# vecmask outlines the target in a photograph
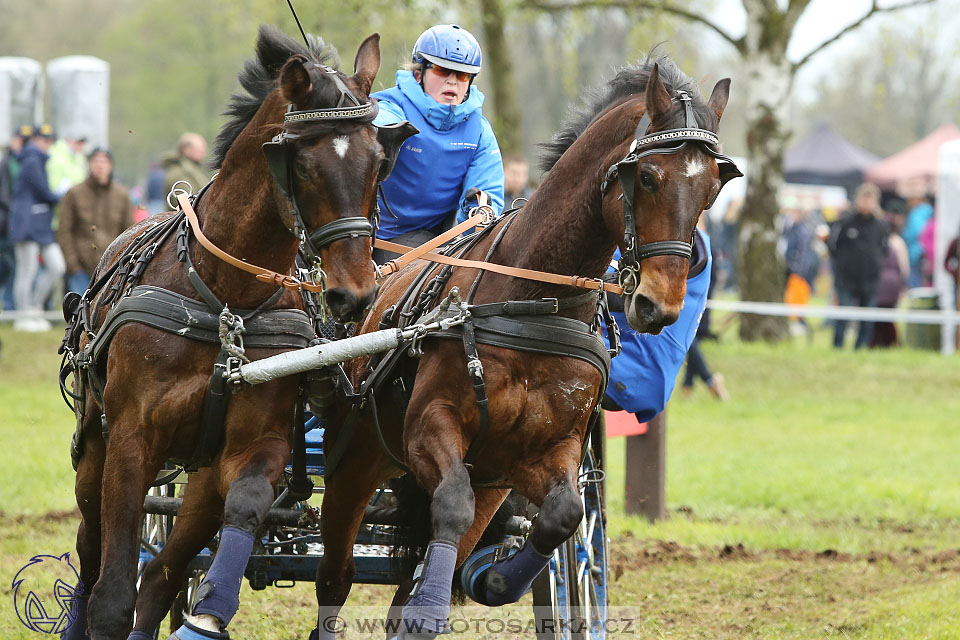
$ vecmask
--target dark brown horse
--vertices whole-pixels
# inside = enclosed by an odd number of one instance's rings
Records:
[[[152,595],[137,602],[136,569],[139,546],[139,522],[145,494],[167,459],[184,460],[193,456],[220,346],[191,339],[195,318],[225,304],[232,310],[299,310],[305,305],[299,292],[265,282],[214,257],[184,230],[160,238],[153,258],[130,271],[119,270],[91,301],[89,321],[76,347],[88,345],[117,301],[158,295],[157,287],[178,295],[188,318],[181,330],[164,330],[140,321],[123,324],[114,334],[103,362],[91,362],[105,382],[96,394],[91,383],[84,386],[75,491],[82,518],[77,539],[84,588],[79,621],[69,630],[69,638],[122,639],[130,633],[136,603],[137,623],[133,638],[151,638],[182,583],[186,562],[208,543],[224,522],[218,569],[206,583],[207,620],[224,627],[236,610],[240,580],[254,532],[274,498],[273,487],[289,457],[300,379],[293,376],[233,395],[223,419],[222,447],[191,483],[169,542],[143,575],[142,589]],[[315,40],[310,50],[275,30],[261,27],[255,58],[248,62],[239,79],[248,94],[234,96],[228,114],[233,117],[218,136],[215,160],[220,173],[195,205],[205,235],[228,254],[282,274],[294,274],[298,249],[303,249],[323,274],[326,302],[335,319],[355,320],[376,295],[375,271],[371,258],[377,177],[386,156],[372,122],[377,106],[367,97],[380,64],[379,35],[369,36],[358,49],[353,77],[327,66],[334,53]],[[175,215],[155,216],[128,231],[109,248],[96,275],[108,274],[124,253]],[[259,343],[247,342],[247,356],[256,359],[279,352],[269,328]],[[283,311],[298,332],[310,334],[313,323],[302,311]],[[128,293],[121,274],[131,275],[138,287]],[[188,276],[194,270],[209,291]],[[101,412],[109,435],[103,436]]]
[[[576,481],[589,420],[602,394],[604,373],[584,359],[484,344],[478,332],[479,356],[489,404],[488,429],[474,389],[476,365],[465,354],[465,340],[434,337],[424,339],[420,361],[408,360],[390,380],[408,375],[414,380],[407,407],[390,392],[378,397],[379,422],[387,444],[430,496],[429,518],[432,529],[420,580],[403,612],[404,623],[433,633],[440,629],[449,611],[451,577],[455,566],[464,561],[509,490],[479,483],[499,478],[541,508],[525,546],[515,555],[492,566],[476,596],[490,606],[517,601],[557,547],[573,533],[583,514]],[[684,301],[690,241],[698,218],[732,172],[716,148],[718,123],[728,100],[729,80],[718,81],[707,104],[700,100],[697,88],[666,57],[620,71],[550,144],[545,181],[502,233],[503,220],[463,257],[550,272],[601,278],[618,246],[639,263],[639,282],[628,288],[626,315],[633,330],[655,333],[676,320]],[[339,438],[351,437],[344,454],[326,482],[321,521],[325,553],[318,574],[319,638],[329,637],[324,621],[338,612],[349,592],[354,571],[353,544],[364,510],[378,485],[401,471],[379,445],[376,428],[367,411],[350,437],[342,432],[344,406],[339,420],[332,420],[325,437],[325,452],[336,450]],[[585,337],[596,311],[595,298],[565,309],[562,301],[583,294],[583,290],[486,272],[478,281],[477,269],[455,268],[444,288],[475,289],[472,305],[509,301],[560,299],[558,315],[581,321]],[[360,324],[357,332],[373,331],[426,264],[413,263],[386,281],[373,308]],[[368,375],[367,361],[353,361],[348,368],[355,387]],[[626,194],[630,211],[621,204],[622,184],[633,185]]]

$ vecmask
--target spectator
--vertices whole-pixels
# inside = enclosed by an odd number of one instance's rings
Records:
[[[692,262],[688,278],[692,278],[703,269],[709,271],[706,275],[708,286],[695,334],[687,349],[686,356],[686,365],[682,387],[682,392],[685,397],[692,395],[695,380],[699,377],[707,387],[710,393],[719,400],[724,401],[729,399],[723,375],[711,371],[699,346],[702,339],[717,339],[718,337],[710,332],[710,321],[709,310],[706,306],[706,300],[712,296],[717,266],[712,251],[712,243],[708,242],[709,237],[706,232],[707,218],[702,214],[697,225],[696,241],[704,241],[704,253],[710,253],[710,259],[701,258]],[[699,264],[701,260],[706,260],[706,265]]]
[[[488,193],[495,214],[502,210],[504,176],[499,147],[491,126],[482,113],[483,95],[473,83],[482,66],[482,54],[476,39],[458,25],[437,25],[425,31],[414,44],[411,66],[396,73],[396,86],[373,95],[379,100],[379,113],[374,124],[385,125],[408,120],[420,130],[401,147],[391,175],[382,183],[381,215],[378,237],[409,246],[417,246],[450,228],[454,220],[464,220],[470,207],[469,193],[476,188]],[[396,255],[375,248],[374,259],[380,263]]]
[[[174,184],[179,181],[189,182],[195,193],[209,181],[209,175],[203,164],[207,154],[207,144],[204,138],[198,134],[189,132],[181,135],[177,151],[170,154],[163,160],[165,183],[165,194],[169,193]]]
[[[146,190],[147,208],[150,216],[168,210],[169,206],[167,202],[166,197],[169,191],[165,189],[165,171],[159,162],[155,162],[151,166],[147,177]]]
[[[784,300],[787,304],[804,305],[808,304],[819,267],[819,258],[816,251],[816,229],[809,210],[801,208],[793,208],[788,210],[784,228],[785,262],[787,279]],[[793,317],[791,321],[791,332],[797,336],[808,332],[805,319]]]
[[[89,176],[81,183],[70,189],[63,198],[60,205],[60,222],[57,232],[57,240],[63,252],[68,276],[68,290],[83,294],[89,284],[90,278],[109,244],[132,223],[132,209],[129,194],[126,188],[116,183],[112,178],[113,159],[109,149],[97,148],[89,155]]]
[[[50,149],[48,162],[46,167],[50,189],[61,197],[72,187],[82,182],[87,177],[87,161],[84,155],[85,138],[73,138],[63,137],[55,142]]]
[[[7,229],[13,193],[13,188],[19,173],[19,159],[25,145],[33,133],[33,127],[25,125],[20,127],[13,133],[7,149],[0,161],[0,295],[0,308],[14,309],[13,282],[15,268],[14,245],[9,239]]]
[[[887,207],[886,218],[889,228],[887,255],[882,264],[877,289],[876,306],[882,308],[897,308],[902,293],[906,286],[909,273],[909,259],[906,245],[900,234],[903,228],[906,206],[902,200],[897,199],[890,202]],[[875,322],[873,335],[869,347],[886,347],[898,345],[898,337],[896,327],[891,321]]]
[[[15,244],[16,272],[14,282],[15,307],[19,310],[35,312],[35,317],[25,317],[15,322],[15,329],[27,331],[44,331],[50,328],[49,323],[39,315],[42,306],[55,284],[62,279],[65,269],[63,255],[55,241],[52,226],[53,211],[52,207],[60,198],[50,189],[45,166],[54,138],[53,130],[48,124],[37,128],[21,155],[20,172],[14,187],[8,226],[9,239]],[[42,255],[45,269],[38,277],[39,260]]]
[[[876,292],[882,264],[887,254],[888,226],[880,217],[879,198],[879,188],[870,184],[862,184],[857,190],[855,196],[855,208],[837,223],[831,238],[831,251],[834,263],[834,286],[838,302],[842,306],[873,307],[876,301]],[[860,321],[856,344],[858,349],[869,345],[873,329],[873,322]],[[834,347],[843,348],[847,321],[838,319],[835,323]]]
[[[519,198],[528,199],[534,191],[529,184],[529,165],[526,159],[520,154],[508,154],[503,157],[504,173],[504,188],[505,196],[504,200],[506,208],[512,207],[515,200]]]
[[[907,246],[910,265],[910,272],[908,282],[910,287],[924,286],[924,250],[920,240],[920,236],[935,213],[933,208],[925,196],[922,185],[911,185],[907,202],[908,212],[902,235]]]

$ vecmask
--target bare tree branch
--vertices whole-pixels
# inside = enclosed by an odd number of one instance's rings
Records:
[[[715,32],[732,45],[742,54],[746,53],[745,38],[735,38],[715,23],[696,13],[668,2],[652,0],[575,0],[568,2],[551,2],[547,0],[527,0],[526,6],[548,12],[559,12],[590,8],[619,8],[627,10],[660,10],[703,25]]]
[[[873,15],[880,13],[889,12],[921,5],[930,4],[936,0],[913,0],[898,5],[887,7],[878,7],[878,0],[873,0],[871,7],[868,12],[859,19],[838,32],[832,37],[825,41],[808,53],[800,60],[792,65],[793,71],[795,72],[812,58],[816,54],[849,32],[857,28]]]

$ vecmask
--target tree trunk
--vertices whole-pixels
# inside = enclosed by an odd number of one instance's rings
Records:
[[[768,13],[757,3],[745,2],[748,14],[746,69],[748,174],[747,194],[740,215],[738,262],[739,287],[742,301],[782,302],[785,284],[784,264],[776,249],[780,234],[777,225],[779,210],[777,195],[783,181],[782,159],[790,134],[786,117],[794,72],[791,64],[785,57],[791,29],[785,29],[780,15]],[[781,317],[741,314],[740,337],[745,340],[779,341],[787,336],[787,320]]]
[[[505,34],[505,21],[502,0],[480,0],[483,26],[485,36],[484,61],[484,80],[491,89],[494,109],[492,125],[497,137],[500,148],[505,153],[521,152],[520,117],[514,82],[513,64]]]

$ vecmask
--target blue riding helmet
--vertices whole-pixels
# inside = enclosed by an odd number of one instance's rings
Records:
[[[475,74],[480,72],[482,64],[482,55],[479,43],[473,35],[458,25],[437,25],[425,31],[414,44],[412,59],[414,63],[422,63],[427,61],[452,70]]]

